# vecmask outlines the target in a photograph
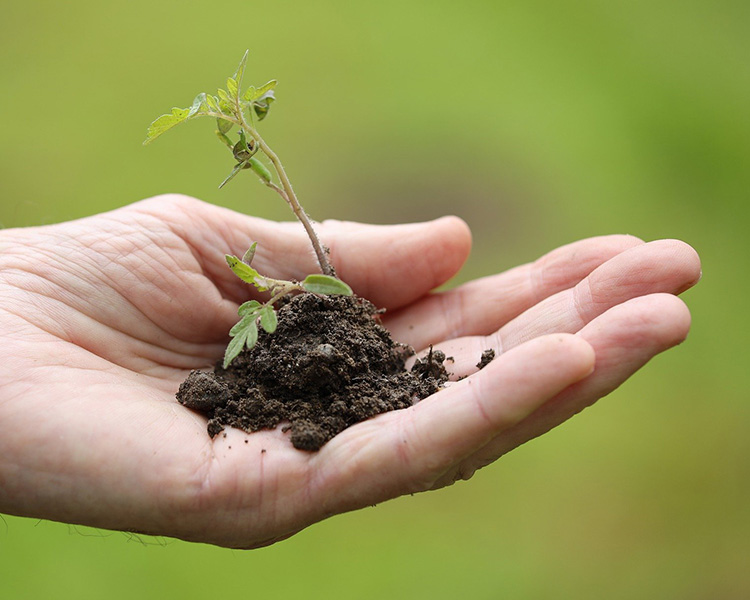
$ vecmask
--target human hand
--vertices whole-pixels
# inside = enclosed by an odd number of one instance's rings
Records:
[[[254,263],[261,272],[281,279],[298,279],[315,270],[315,260],[300,227],[252,218],[181,196],[165,196],[85,219],[57,225],[0,232],[0,324],[4,349],[0,380],[0,512],[175,537],[233,547],[256,547],[282,539],[323,518],[401,495],[451,484],[563,421],[612,390],[655,355],[685,339],[690,313],[675,295],[696,283],[701,269],[695,251],[677,240],[645,243],[628,236],[593,238],[562,247],[536,262],[441,293],[430,292],[455,274],[468,256],[471,236],[462,221],[451,217],[426,224],[373,226],[327,221],[317,228],[340,276],[360,295],[389,310],[382,321],[396,339],[421,349],[433,344],[455,358],[454,374],[468,376],[409,409],[384,414],[345,430],[315,454],[295,450],[280,430],[247,433],[232,429],[212,440],[206,434],[206,419],[175,402],[176,387],[191,369],[209,366],[222,355],[237,307],[251,292],[224,265],[225,252],[240,254],[254,241],[259,241]],[[479,373],[474,366],[484,348],[495,348],[499,356]]]

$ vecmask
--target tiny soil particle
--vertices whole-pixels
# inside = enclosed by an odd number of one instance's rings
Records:
[[[482,353],[480,361],[476,366],[480,370],[487,366],[495,357],[495,349],[487,349]]]
[[[230,425],[248,432],[274,428],[283,422],[289,423],[281,431],[289,431],[292,444],[300,450],[315,451],[347,427],[381,413],[407,407],[439,390],[449,377],[444,367],[445,354],[432,349],[407,372],[404,361],[414,353],[410,347],[394,342],[378,321],[379,311],[365,299],[348,296],[319,297],[312,294],[300,294],[278,309],[278,327],[272,335],[260,330],[258,341],[252,350],[241,353],[225,371],[218,363],[212,372],[193,371],[181,385],[177,395],[178,402],[207,415],[209,436],[214,437]]]

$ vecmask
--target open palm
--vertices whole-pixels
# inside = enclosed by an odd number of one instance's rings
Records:
[[[431,291],[455,274],[468,256],[471,236],[462,221],[451,217],[425,224],[377,226],[325,221],[318,229],[339,275],[359,294],[388,309],[383,321],[395,338],[422,350],[432,344],[453,356],[455,376],[470,375],[409,409],[381,415],[344,431],[316,453],[297,452],[279,429],[248,434],[232,429],[212,440],[207,436],[205,418],[177,404],[174,393],[190,369],[207,367],[222,355],[238,306],[252,292],[225,267],[224,253],[241,254],[253,240],[259,243],[253,265],[274,278],[299,279],[316,270],[314,256],[300,227],[248,217],[181,196],[165,196],[85,219],[57,225],[0,232],[0,320],[4,349],[0,372],[0,512],[183,538],[235,547],[252,547],[274,542],[328,516],[408,493],[437,488],[461,479],[529,439],[547,431],[614,389],[656,354],[685,339],[690,313],[675,295],[693,285],[701,274],[698,258],[690,247],[674,240],[646,244],[628,235],[593,238],[562,247],[533,263],[438,294]],[[499,357],[479,373],[474,366],[483,349],[494,348]]]

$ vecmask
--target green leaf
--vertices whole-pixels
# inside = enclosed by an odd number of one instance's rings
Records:
[[[241,89],[242,81],[246,65],[249,54],[249,50],[246,50],[233,77],[233,78]],[[235,96],[238,97],[236,93]]]
[[[259,121],[263,120],[267,115],[273,101],[275,101],[274,91],[270,90],[252,102],[253,109],[257,116]]]
[[[218,131],[224,134],[228,133],[233,127],[233,123],[225,119],[217,118],[217,125]]]
[[[231,77],[227,79],[227,91],[230,98],[234,99],[238,97],[238,81]]]
[[[229,332],[229,335],[233,337],[241,334],[247,327],[249,322],[256,319],[258,315],[252,315],[251,317],[245,316],[232,327]]]
[[[213,111],[217,112],[221,112],[219,108],[219,98],[211,95],[207,95],[206,102],[209,108]]]
[[[247,331],[244,330],[232,338],[225,351],[223,367],[225,370],[229,365],[241,352],[247,341]]]
[[[244,101],[252,102],[260,99],[269,92],[274,89],[277,84],[277,80],[271,80],[259,88],[252,87],[248,88],[243,97]]]
[[[232,142],[225,134],[218,130],[215,131],[215,132],[218,138],[231,150],[232,150],[234,145]],[[226,181],[225,181],[218,187],[222,187]]]
[[[219,110],[225,114],[229,115],[233,115],[235,111],[235,107],[233,102],[226,91],[222,89],[217,89],[218,98],[218,102]]]
[[[257,286],[256,279],[259,275],[257,271],[234,256],[230,255],[225,255],[225,258],[231,270],[241,279],[246,282]]]
[[[253,86],[249,86],[245,92],[242,98],[245,102],[251,102],[256,96],[257,89]]]
[[[233,155],[238,162],[244,162],[249,160],[251,156],[255,153],[248,144],[244,131],[240,128],[239,135],[239,140],[233,148]],[[255,146],[254,141],[251,139],[251,145]]]
[[[258,337],[257,318],[257,314],[252,313],[245,316],[236,324],[232,328],[229,333],[232,338],[227,347],[225,353],[223,365],[224,369],[239,355],[243,348],[252,349],[257,342]],[[255,300],[249,302],[255,302],[260,306]]]
[[[255,320],[251,320],[253,321],[248,325],[247,329],[245,345],[248,350],[252,349],[257,342],[258,334],[258,329]]]
[[[275,88],[277,84],[277,80],[271,80],[265,84],[258,89],[256,98],[260,98],[262,97]]]
[[[146,139],[144,145],[149,143],[173,127],[183,122],[189,117],[190,110],[174,107],[170,114],[166,114],[161,116],[151,123],[148,129]]]
[[[257,242],[253,242],[252,244],[242,257],[242,262],[248,265],[251,265],[253,259],[256,251],[257,246]]]
[[[260,323],[263,329],[268,333],[272,333],[276,330],[278,322],[276,313],[272,306],[266,305],[260,313]]]
[[[300,284],[306,291],[323,295],[352,295],[353,293],[350,287],[342,281],[334,277],[320,274],[310,274]]]
[[[259,309],[263,306],[261,303],[256,300],[252,300],[244,303],[238,308],[238,314],[242,317],[253,313],[257,313]]]
[[[244,168],[246,168],[247,162],[242,162],[235,165],[233,169],[227,177],[220,183],[218,187],[220,189],[232,179]],[[231,140],[230,143],[231,145]]]
[[[195,98],[189,110],[186,118],[190,118],[197,114],[206,103],[206,93],[201,93]]]

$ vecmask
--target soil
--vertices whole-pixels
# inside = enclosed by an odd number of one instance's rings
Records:
[[[480,370],[487,366],[495,357],[495,349],[486,349],[482,354],[479,363],[475,366]]]
[[[252,432],[284,425],[284,431],[289,431],[292,444],[300,450],[315,451],[345,428],[383,412],[410,407],[417,401],[435,393],[449,377],[444,365],[445,355],[436,350],[417,360],[410,371],[405,368],[405,360],[415,353],[410,347],[395,342],[379,322],[379,311],[369,301],[351,296],[321,296],[300,294],[278,309],[278,327],[272,335],[261,330],[257,343],[251,351],[245,350],[225,370],[218,363],[212,372],[192,371],[176,393],[180,403],[208,416],[208,433],[212,438],[229,426]]]

